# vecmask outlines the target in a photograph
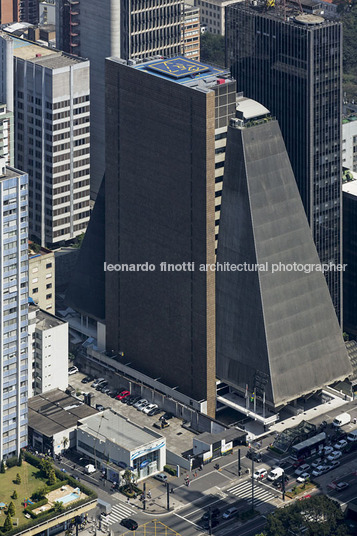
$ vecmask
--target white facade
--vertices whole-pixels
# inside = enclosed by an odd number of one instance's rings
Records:
[[[201,25],[206,27],[207,31],[211,33],[221,35],[225,35],[225,8],[230,5],[239,2],[239,0],[196,0],[195,4],[200,7],[200,11]]]
[[[352,171],[357,172],[357,116],[352,116],[347,122],[343,122],[342,129],[342,166]]]
[[[56,5],[54,0],[48,0],[39,3],[39,23],[42,24],[51,24],[55,25],[56,23]]]
[[[0,365],[1,369],[0,382],[0,460],[20,453],[20,448],[27,446],[27,426],[28,410],[27,406],[29,365],[28,360],[28,260],[27,253],[28,231],[28,179],[27,174],[5,166],[5,159],[0,158],[0,313]]]
[[[93,459],[97,466],[101,466],[108,471],[109,480],[116,479],[122,467],[132,467],[138,481],[162,471],[166,463],[166,438],[148,428],[142,428],[126,419],[112,410],[107,410],[100,413],[80,420],[77,432],[77,450]]]
[[[90,217],[90,147],[89,72],[89,62],[12,36],[13,43],[15,112],[15,162],[17,167],[27,170],[29,175],[29,220],[30,237],[45,247],[52,247],[56,244],[73,239],[85,231]],[[4,39],[4,34],[0,34],[0,41]]]
[[[29,392],[30,397],[50,391],[56,388],[60,389],[64,391],[68,385],[68,324],[56,317],[34,306],[32,304],[29,308],[29,348],[32,348],[31,363],[32,377],[30,381]]]

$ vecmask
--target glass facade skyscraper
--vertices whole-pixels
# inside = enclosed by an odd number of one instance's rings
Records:
[[[0,383],[0,460],[14,455],[18,455],[21,448],[27,446],[27,432],[28,368],[28,187],[28,176],[22,172],[5,166],[5,159],[0,159],[0,364],[1,368]]]
[[[248,6],[241,3],[227,7],[226,26],[227,61],[237,82],[237,88],[247,96],[260,102],[278,119],[308,220],[321,262],[341,263],[341,83],[342,31],[340,23],[328,21],[318,16],[285,11],[277,7],[265,12],[261,6]],[[325,275],[338,319],[342,321],[341,294],[342,274],[337,271],[327,271]]]

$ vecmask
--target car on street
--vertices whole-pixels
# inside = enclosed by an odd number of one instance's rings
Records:
[[[324,457],[325,456],[329,455],[333,450],[334,450],[332,446],[325,446],[323,450]]]
[[[68,370],[68,375],[72,375],[78,373],[76,372],[80,372],[79,371],[78,367],[74,366],[71,366]]]
[[[253,474],[253,478],[257,480],[260,480],[266,477],[268,473],[268,471],[267,470],[263,468],[258,468]]]
[[[158,405],[156,404],[148,404],[147,406],[142,409],[143,413],[147,414],[152,410],[158,408]]]
[[[246,456],[247,458],[252,460],[252,458],[255,462],[259,462],[258,463],[262,461],[262,457],[261,453],[250,450],[248,450],[246,454]]]
[[[226,520],[226,519],[230,519],[238,514],[239,511],[238,508],[234,507],[232,507],[228,509],[223,513],[222,518]]]
[[[330,470],[328,465],[320,465],[313,471],[312,471],[311,475],[315,477],[321,476],[323,474],[329,471]]]
[[[133,407],[137,409],[139,409],[142,404],[147,404],[149,403],[146,399],[142,398],[140,398],[137,402],[133,404]]]
[[[134,520],[130,518],[125,518],[120,521],[120,524],[126,528],[127,528],[132,531],[135,531],[138,527],[138,523]]]
[[[212,508],[211,511],[211,518],[217,518],[220,514],[220,509],[218,508]],[[209,520],[209,517],[210,513],[208,509],[203,515],[201,519],[202,521]]]
[[[277,479],[273,481],[273,486],[280,488],[282,485],[283,476],[281,474],[281,476],[277,478]],[[285,472],[284,475],[284,479],[286,484],[289,480],[289,478],[288,476]]]
[[[93,382],[94,378],[93,376],[89,375],[85,377],[81,380],[81,383],[86,384],[92,382]]]
[[[341,449],[345,448],[348,444],[348,442],[346,440],[342,439],[340,440],[334,445],[334,449]]]
[[[328,457],[327,455],[327,460],[330,461],[336,460],[342,456],[342,452],[337,450],[338,451],[332,451],[332,452]]]
[[[162,410],[158,407],[155,408],[150,410],[147,414],[149,416],[154,416],[158,414],[162,411]]]
[[[294,468],[298,468],[299,467],[303,464],[305,464],[305,459],[303,458],[301,458],[299,459],[295,461],[294,460],[293,466]]]
[[[329,466],[333,469],[339,466],[340,465],[340,461],[336,460],[332,460],[329,464]]]
[[[210,527],[209,518],[208,520],[204,520],[202,521],[202,525],[203,529],[208,530]],[[219,520],[216,518],[211,518],[211,528],[213,528],[219,525]]]
[[[122,392],[118,394],[115,398],[118,400],[122,400],[130,395],[130,391],[126,390],[123,390]]]
[[[311,467],[312,469],[316,469],[318,466],[322,465],[323,461],[323,458],[317,458],[312,464],[311,462]]]
[[[296,476],[300,476],[302,473],[306,472],[310,469],[310,465],[305,463],[295,470],[294,473]]]
[[[155,475],[154,476],[155,479],[160,481],[163,482],[167,482],[168,478],[168,476],[164,473],[159,473]]]
[[[302,473],[296,480],[299,483],[303,483],[307,481],[310,477],[310,474],[307,472]]]
[[[337,484],[335,489],[337,490],[335,491],[341,491],[347,488],[348,486],[349,488],[349,484],[346,482],[341,482]]]

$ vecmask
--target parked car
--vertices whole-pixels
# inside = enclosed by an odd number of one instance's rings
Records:
[[[252,460],[252,459],[256,462],[260,463],[262,461],[262,457],[261,453],[250,450],[248,450],[246,454],[246,456],[247,458]]]
[[[147,414],[152,410],[158,408],[158,405],[156,404],[148,404],[147,406],[142,409],[143,413]]]
[[[147,414],[149,416],[154,416],[158,414],[162,411],[162,410],[158,407],[155,408],[150,410]]]
[[[95,388],[102,382],[106,380],[103,378],[97,378],[99,379],[95,379],[93,383],[91,385],[92,388]]]
[[[138,527],[138,523],[134,520],[130,518],[125,518],[120,521],[120,523],[121,525],[127,528],[132,531],[135,531]]]
[[[169,412],[165,412],[160,418],[160,420],[168,420],[170,419],[175,416],[173,414]]]
[[[223,519],[230,519],[238,514],[239,511],[238,508],[234,507],[232,507],[228,509],[222,514]]]
[[[220,509],[218,508],[214,508],[212,509],[211,510],[211,519],[219,517],[220,513]],[[210,511],[206,511],[203,515],[201,519],[202,521],[209,520]]]
[[[68,370],[68,375],[72,375],[78,372],[79,372],[79,371],[78,367],[75,366],[71,366]]]
[[[150,403],[147,400],[143,400],[140,404],[138,403],[133,406],[139,411],[141,411]]]
[[[159,420],[153,424],[154,427],[158,429],[163,429],[169,427],[169,423],[166,421],[161,421]]]
[[[167,482],[168,478],[168,476],[164,473],[159,473],[155,475],[154,476],[155,479],[160,481],[163,482]]]
[[[328,455],[334,450],[332,446],[326,446],[323,448],[323,452],[324,456],[327,456]]]
[[[92,382],[94,379],[94,377],[90,375],[89,375],[85,377],[81,380],[81,383],[86,384]]]
[[[260,480],[266,477],[268,473],[268,471],[267,470],[263,468],[258,468],[253,474],[253,478],[259,480]]]
[[[341,482],[337,484],[335,489],[337,490],[335,491],[341,491],[347,488],[348,486],[349,488],[349,484],[346,482]]]
[[[146,399],[142,398],[140,398],[137,402],[133,404],[133,407],[137,409],[144,403],[147,403],[148,405],[148,401]]]
[[[348,442],[346,440],[342,439],[340,440],[334,445],[334,449],[341,449],[345,448],[348,444]]]
[[[105,380],[101,382],[97,385],[96,390],[100,392],[105,388],[108,386],[108,381]]]
[[[328,457],[327,455],[327,460],[330,461],[336,460],[342,456],[342,452],[340,451],[333,451]]]
[[[307,481],[310,477],[310,474],[307,472],[302,473],[296,480],[299,483],[303,483]]]
[[[294,474],[297,476],[299,476],[303,473],[308,471],[310,469],[310,465],[305,463],[295,470]]]
[[[111,392],[109,387],[103,387],[105,388],[101,388],[101,392],[104,394],[109,395],[107,394]]]
[[[299,467],[305,463],[305,459],[303,458],[301,458],[297,460],[293,463],[293,466],[294,468],[298,468]]]
[[[105,409],[105,407],[101,404],[96,404],[96,409],[99,411],[104,411]]]
[[[127,404],[130,406],[134,406],[134,404],[138,402],[140,399],[141,401],[141,396],[136,395],[136,396],[134,395],[130,395],[134,397],[129,399],[131,400],[128,400]]]
[[[126,390],[124,390],[115,397],[118,400],[122,400],[130,395],[130,391]]]

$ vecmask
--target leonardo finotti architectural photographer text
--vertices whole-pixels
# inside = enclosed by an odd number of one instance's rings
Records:
[[[242,272],[246,271],[257,272],[291,272],[295,271],[299,272],[310,273],[315,271],[320,272],[329,272],[327,271],[338,272],[345,271],[347,264],[337,264],[331,263],[316,264],[290,263],[286,264],[282,263],[269,263],[255,264],[247,263],[233,264],[228,262],[209,264],[196,264],[193,262],[174,263],[162,262],[157,265],[148,262],[136,264],[135,263],[127,264],[113,264],[104,262],[104,271],[129,272],[152,272],[157,270],[163,272],[191,272],[196,270],[205,272],[212,271],[223,271]]]

